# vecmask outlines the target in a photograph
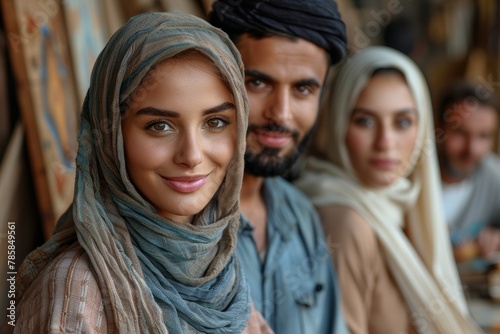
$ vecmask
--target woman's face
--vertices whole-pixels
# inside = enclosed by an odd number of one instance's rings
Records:
[[[372,77],[359,96],[349,120],[346,137],[346,144],[352,166],[356,172],[359,179],[368,186],[381,187],[390,185],[404,175],[409,166],[412,153],[416,143],[418,128],[418,114],[413,97],[402,75],[396,72],[389,72],[376,74]]]
[[[197,54],[173,60],[169,59],[159,64],[151,70],[130,99],[122,123],[122,130],[128,175],[138,191],[157,209],[159,215],[178,222],[187,223],[192,222],[192,217],[206,206],[215,194],[222,182],[229,164],[235,152],[237,139],[237,120],[233,96],[224,84],[213,64],[202,56]]]

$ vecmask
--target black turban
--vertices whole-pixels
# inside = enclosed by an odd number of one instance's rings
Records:
[[[301,38],[311,42],[326,50],[330,56],[332,63],[338,63],[345,56],[347,43],[345,25],[340,16],[336,3],[332,0],[219,0],[214,3],[209,20],[211,24],[225,31],[233,40],[238,36],[244,33],[248,33],[255,36],[282,35]]]

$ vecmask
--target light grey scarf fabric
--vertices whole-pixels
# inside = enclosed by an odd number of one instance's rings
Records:
[[[77,171],[74,202],[72,206],[59,222],[57,231],[49,241],[29,256],[20,268],[18,296],[19,300],[38,273],[54,258],[77,240],[87,253],[102,294],[108,322],[122,333],[154,332],[159,333],[240,333],[245,327],[249,318],[250,306],[248,290],[234,256],[239,220],[239,193],[242,178],[248,108],[243,80],[243,67],[238,51],[223,32],[192,16],[166,13],[147,13],[136,16],[115,33],[97,60],[92,74],[91,85],[84,104],[78,140]],[[204,210],[195,217],[193,224],[181,224],[167,220],[156,214],[155,210],[136,190],[127,176],[121,130],[121,115],[120,108],[137,88],[153,65],[188,49],[196,49],[213,62],[227,82],[233,95],[237,112],[237,148],[224,180],[217,193]]]

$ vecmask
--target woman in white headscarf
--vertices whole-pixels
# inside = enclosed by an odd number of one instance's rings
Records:
[[[319,212],[337,270],[342,296],[343,311],[351,333],[435,333],[452,334],[481,332],[470,318],[454,262],[439,199],[439,183],[437,159],[435,150],[431,104],[425,80],[415,64],[399,52],[383,47],[374,47],[363,50],[344,63],[339,69],[326,102],[319,131],[322,160],[311,156],[297,184],[312,200]]]

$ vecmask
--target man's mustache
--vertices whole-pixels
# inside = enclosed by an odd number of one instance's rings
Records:
[[[260,125],[250,124],[247,131],[250,132],[261,131],[276,132],[280,133],[289,134],[296,139],[299,137],[299,132],[296,130],[291,129],[288,127],[274,123],[269,123],[265,125]]]

